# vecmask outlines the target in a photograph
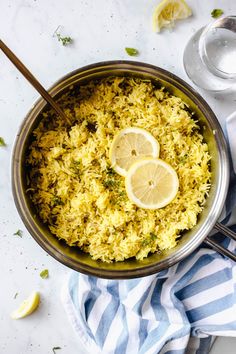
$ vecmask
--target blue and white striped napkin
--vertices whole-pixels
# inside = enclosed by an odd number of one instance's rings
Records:
[[[203,244],[191,255],[176,265],[157,274],[138,279],[128,280],[107,280],[72,272],[62,291],[62,301],[76,333],[89,353],[116,354],[185,354],[204,354],[209,352],[214,336],[236,336],[236,265],[232,261],[217,253]],[[236,232],[236,176],[232,167],[231,185],[226,204],[224,222],[229,225],[235,224],[232,228]],[[234,252],[236,251],[236,243],[218,234],[224,246]]]

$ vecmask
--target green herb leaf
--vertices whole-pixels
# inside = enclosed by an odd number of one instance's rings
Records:
[[[143,241],[142,239],[142,246],[144,246],[144,247],[149,245],[149,243],[150,243],[148,239],[144,239]]]
[[[126,47],[125,49],[126,53],[130,56],[135,56],[139,55],[139,51],[138,50],[134,48]]]
[[[211,16],[213,18],[217,18],[221,16],[224,12],[222,9],[214,9],[213,11],[212,9]]]
[[[81,160],[74,160],[74,159],[71,161],[70,168],[72,171],[74,173],[78,175],[82,174],[81,173]]]
[[[54,354],[56,354],[56,350],[60,350],[62,348],[60,347],[53,347],[52,350]]]
[[[16,231],[13,235],[14,235],[18,236],[22,238],[22,233],[23,235],[22,229],[21,231],[20,229]]]
[[[151,241],[155,241],[155,240],[157,237],[157,235],[152,232],[150,232],[150,239]]]
[[[18,292],[16,292],[14,296],[14,298],[15,300],[18,295]]]
[[[182,164],[185,164],[186,160],[187,160],[188,156],[186,153],[185,155],[179,158],[179,162]]]
[[[111,177],[112,178],[107,178],[103,183],[104,187],[110,189],[108,190],[112,190],[114,186],[115,187],[118,187],[120,182],[118,181],[120,180],[115,180],[115,179]]]
[[[67,36],[64,37],[58,32],[61,27],[62,26],[58,26],[53,35],[54,38],[56,36],[59,42],[61,42],[63,46],[65,46],[72,43],[73,41],[73,39],[71,37]]]
[[[56,196],[55,195],[52,199],[53,206],[62,205],[64,204],[60,197]]]
[[[110,176],[117,174],[116,173],[113,168],[109,167],[106,169],[106,173]]]
[[[1,136],[0,139],[0,147],[5,147],[6,145],[6,144],[3,138]]]
[[[156,240],[157,236],[155,233],[151,232],[150,231],[149,238],[146,238],[142,240],[142,246],[145,246],[143,247],[150,245]]]
[[[73,42],[72,38],[67,36],[63,37],[62,37],[60,33],[56,33],[57,38],[59,42],[61,42],[63,46],[67,46],[67,45],[72,43]]]
[[[108,179],[103,182],[104,187],[109,188],[115,186],[115,181],[111,179]]]
[[[43,279],[45,279],[49,277],[49,273],[48,269],[45,269],[40,272],[40,277]]]
[[[119,193],[119,197],[117,197],[121,200],[124,200],[127,195],[128,194],[124,191],[120,191]]]

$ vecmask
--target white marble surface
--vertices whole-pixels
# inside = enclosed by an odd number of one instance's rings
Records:
[[[114,59],[130,59],[123,50],[127,45],[141,50],[138,60],[157,65],[171,71],[188,81],[183,70],[182,61],[183,48],[191,35],[210,20],[210,13],[213,8],[222,8],[227,14],[236,14],[236,0],[205,1],[188,0],[195,16],[178,24],[173,32],[164,31],[160,36],[151,31],[151,13],[158,0],[86,0],[0,0],[0,36],[23,61],[41,82],[47,87],[66,73],[84,65],[98,61]],[[52,354],[52,348],[59,346],[58,354],[73,354],[84,353],[81,345],[74,336],[60,301],[60,288],[69,270],[50,257],[39,247],[26,230],[16,211],[12,197],[10,181],[10,166],[11,152],[15,136],[21,122],[38,95],[0,51],[0,136],[4,137],[8,147],[0,149],[0,275],[1,282],[0,303],[0,354]],[[18,321],[10,320],[9,313],[34,289],[39,290],[42,296],[42,302],[38,311],[30,317]],[[226,116],[236,110],[236,95],[226,95],[219,97],[202,92],[205,98],[214,110],[223,125]],[[219,344],[215,344],[212,353],[235,353],[236,339],[221,339]],[[64,47],[52,36],[58,25],[62,26],[61,34],[70,36],[75,40],[72,46]],[[48,267],[50,274],[49,279],[42,280],[39,275],[40,271]],[[18,229],[24,230],[22,239],[12,234]],[[14,299],[16,291],[19,295]]]

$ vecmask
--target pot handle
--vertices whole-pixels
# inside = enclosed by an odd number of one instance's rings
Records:
[[[208,236],[207,236],[204,241],[207,245],[211,246],[214,250],[226,256],[232,260],[236,262],[236,254],[233,253],[227,249],[220,245],[215,241]],[[227,227],[217,222],[214,227],[216,230],[220,232],[224,235],[236,241],[236,233],[231,230]]]

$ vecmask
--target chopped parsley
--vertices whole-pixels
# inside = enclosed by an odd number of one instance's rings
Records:
[[[152,232],[150,232],[149,237],[150,238],[146,238],[142,240],[142,246],[146,246],[150,245],[156,240],[157,236],[157,235]]]
[[[56,196],[55,195],[52,199],[53,206],[62,205],[64,204],[60,197]]]
[[[213,11],[212,9],[211,16],[213,18],[218,18],[225,12],[221,9],[214,9]]]
[[[63,46],[67,46],[67,45],[72,43],[73,41],[71,37],[63,37],[58,33],[56,34],[59,42],[61,42]]]
[[[62,348],[58,346],[59,347],[53,347],[52,350],[54,354],[56,354],[56,350],[60,350]]]
[[[127,193],[123,190],[119,192],[119,197],[117,197],[121,200],[124,200],[127,195]]]
[[[188,155],[186,154],[184,155],[183,156],[179,158],[179,162],[182,164],[185,164],[186,160],[187,162]]]
[[[143,241],[142,239],[142,246],[144,246],[144,247],[149,245],[149,240],[148,239],[144,239]]]
[[[18,236],[22,238],[22,234],[23,234],[22,230],[18,229],[13,235],[14,235]]]
[[[120,183],[121,182],[117,179],[115,179],[115,175],[116,177],[117,175],[113,168],[109,167],[107,167],[105,171],[107,176],[104,182],[103,183],[104,187],[109,189],[110,190],[114,189],[112,188],[114,187],[118,187]]]
[[[5,147],[6,145],[6,144],[3,138],[1,136],[0,139],[0,147]]]
[[[40,277],[43,279],[45,279],[49,277],[49,273],[48,269],[45,269],[40,272]]]
[[[54,36],[56,36],[59,42],[61,42],[63,46],[67,46],[67,45],[72,43],[73,41],[73,39],[71,37],[67,36],[63,37],[58,31],[60,27],[61,26],[59,26],[54,33],[53,37]]]
[[[139,51],[138,50],[134,48],[126,47],[125,49],[126,53],[130,56],[135,56],[139,55]]]
[[[74,173],[78,175],[82,174],[81,173],[81,160],[75,160],[73,159],[70,165],[70,168],[73,172]]]
[[[155,241],[155,240],[157,237],[157,235],[152,232],[150,232],[150,239],[151,241]]]
[[[116,186],[117,186],[118,182],[113,179],[109,178],[111,179],[106,179],[103,183],[104,187],[110,189],[111,189]]]

